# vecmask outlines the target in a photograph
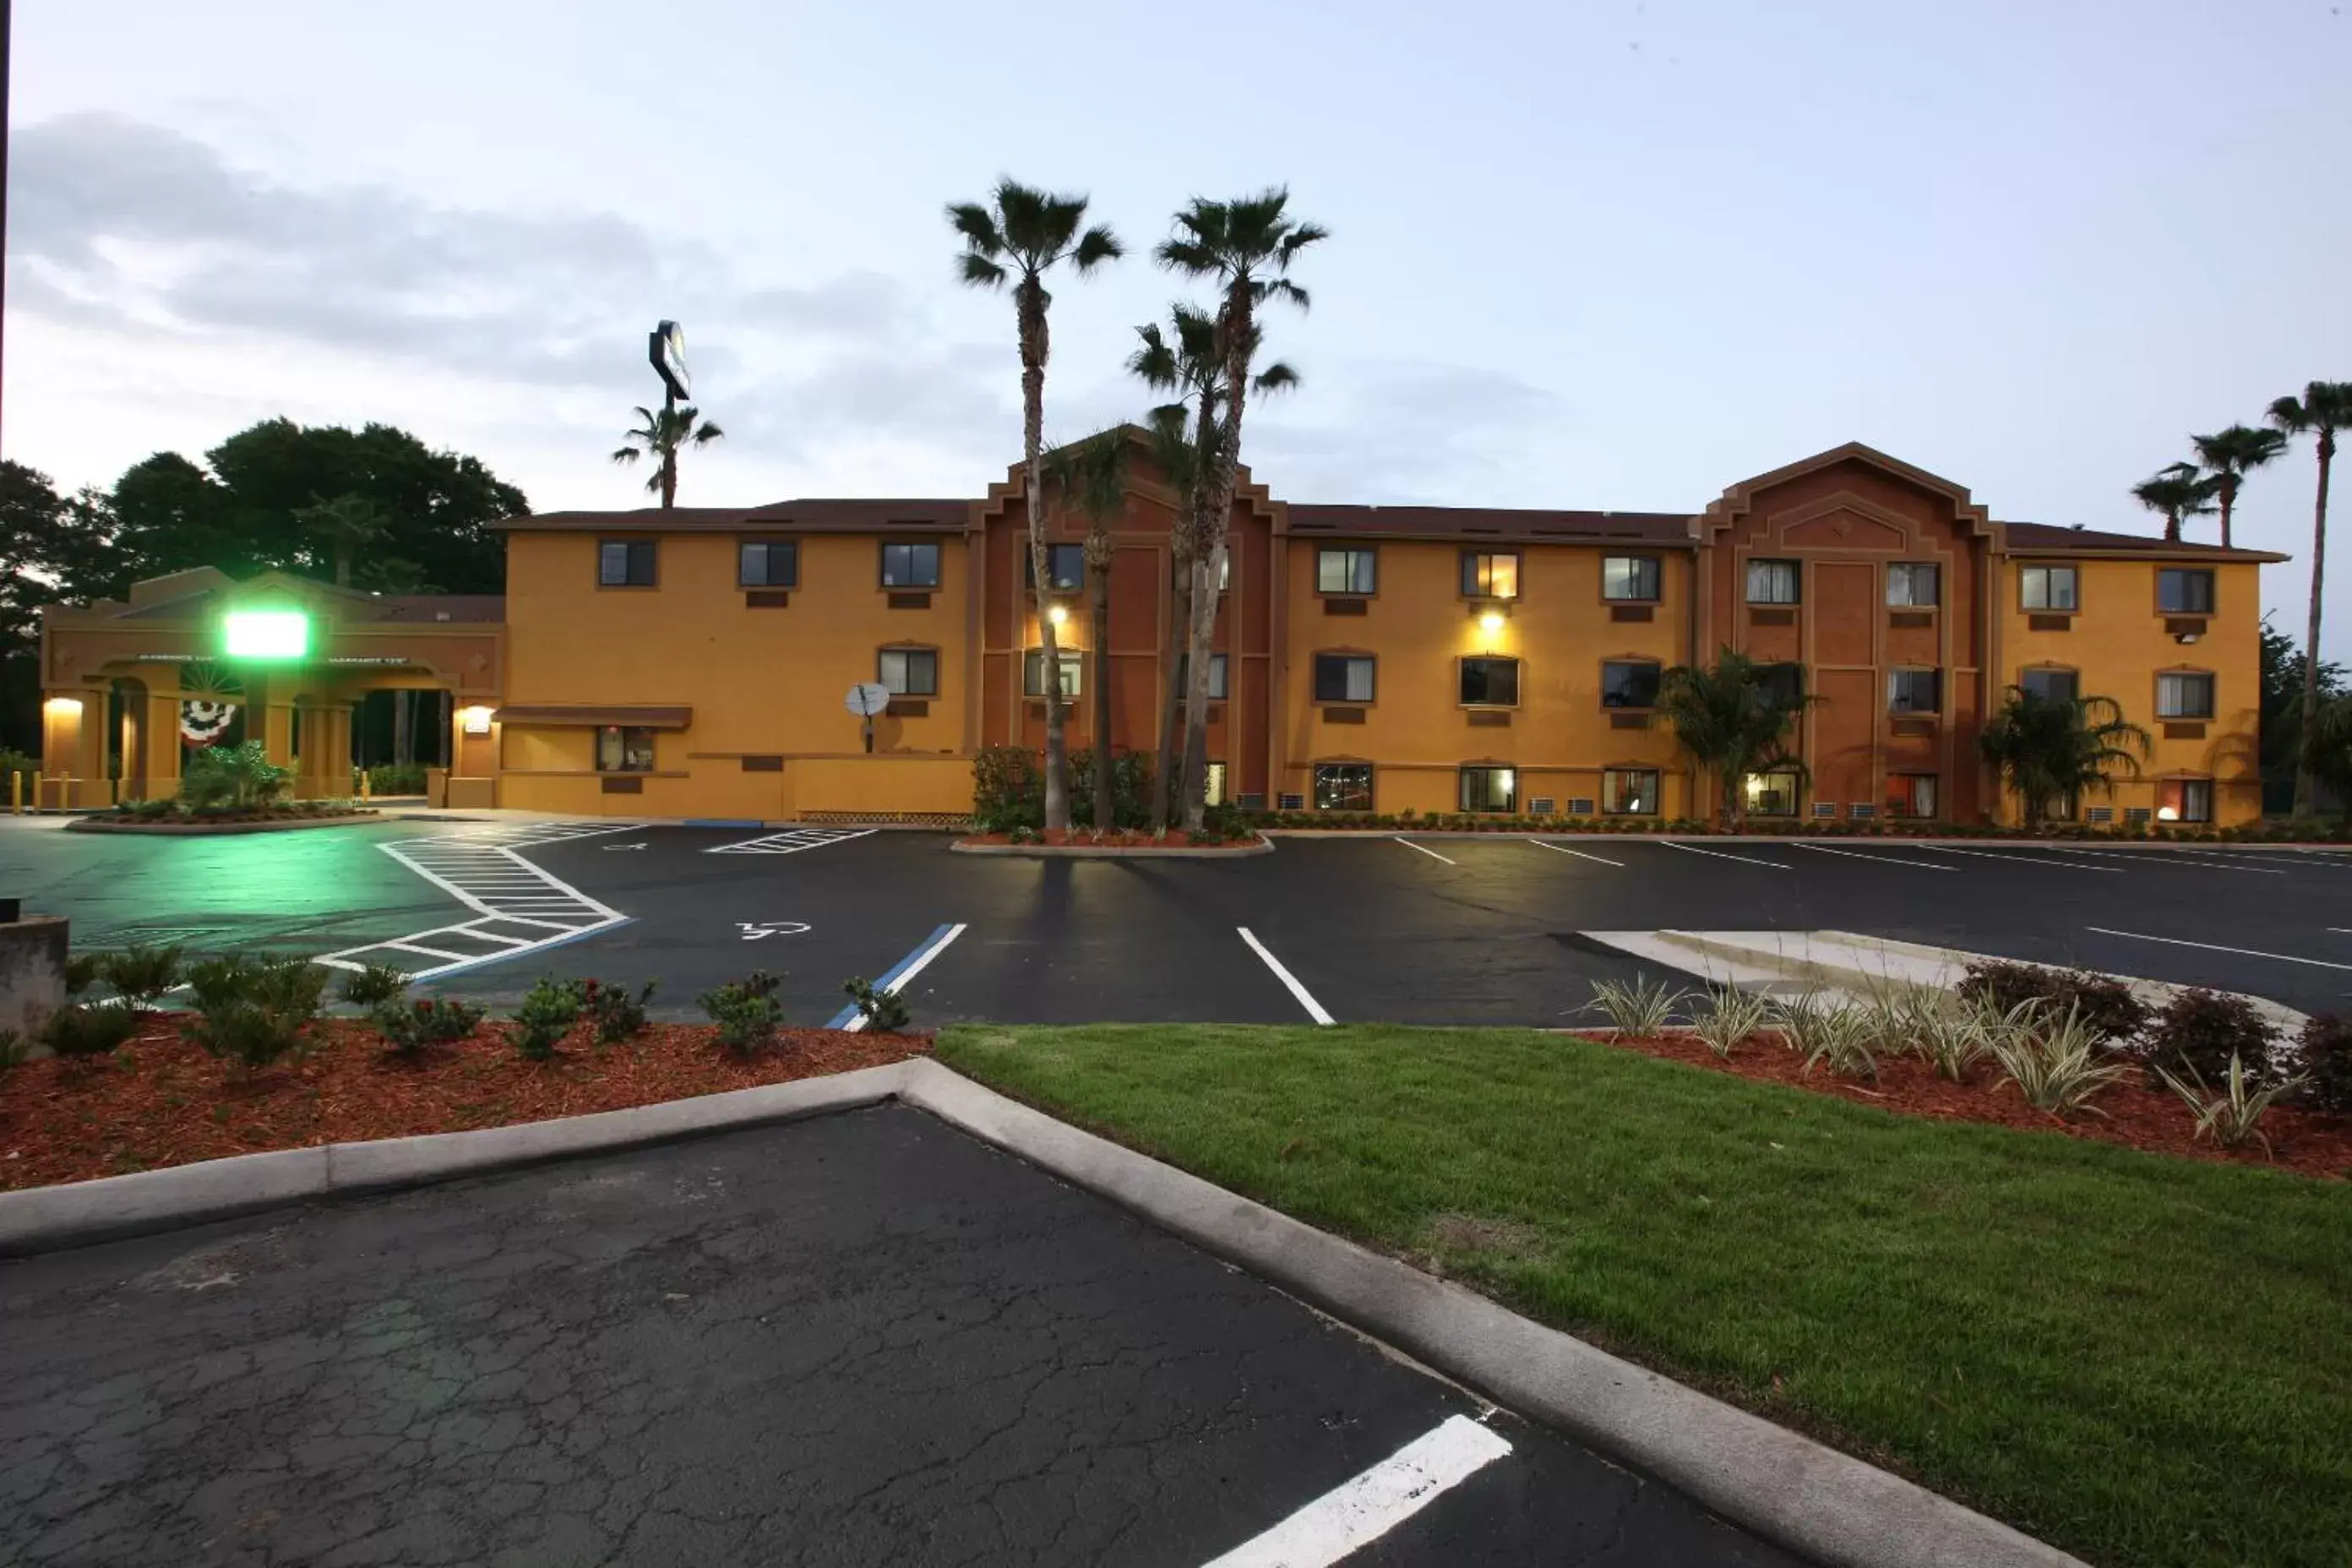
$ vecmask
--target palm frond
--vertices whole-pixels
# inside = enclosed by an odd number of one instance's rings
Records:
[[[624,465],[632,464],[638,460],[641,455],[640,449],[633,446],[625,446],[613,451],[610,455],[611,461]]]
[[[1107,226],[1097,226],[1087,230],[1071,253],[1072,266],[1081,274],[1091,271],[1095,267],[1120,258],[1125,254],[1123,247]]]
[[[720,427],[705,420],[695,431],[691,438],[694,445],[698,447],[711,441],[723,438],[724,433]]]
[[[1261,395],[1296,389],[1301,384],[1301,376],[1287,363],[1277,362],[1257,374],[1251,383],[1254,390]]]
[[[975,203],[950,204],[946,212],[951,226],[973,251],[984,257],[994,257],[1003,250],[1004,243],[992,216],[987,207]]]
[[[1006,268],[985,255],[974,250],[966,250],[957,258],[961,280],[969,286],[990,289],[1002,288],[1007,280],[1008,275]]]

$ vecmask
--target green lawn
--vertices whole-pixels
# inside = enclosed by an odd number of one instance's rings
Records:
[[[1186,1026],[965,1027],[942,1034],[939,1058],[997,1088],[1290,1214],[1463,1281],[1528,1314],[1894,1468],[2103,1565],[2343,1565],[2352,1560],[2352,1185],[2150,1156],[2055,1135],[1906,1120],[1838,1100],[1718,1075],[1576,1039],[1524,1031]]]

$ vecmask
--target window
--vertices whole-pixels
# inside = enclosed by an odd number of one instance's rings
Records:
[[[2208,779],[2185,778],[2158,780],[2157,816],[2160,822],[2204,823],[2211,820],[2211,781]]]
[[[1887,566],[1886,602],[1889,606],[1910,607],[1933,607],[1939,604],[1939,568],[1936,563],[1895,563]]]
[[[2076,820],[2079,815],[2079,796],[2075,792],[2068,791],[2050,798],[2045,807],[2045,816],[2047,820],[2070,822]]]
[[[1886,792],[1886,814],[1892,817],[1933,818],[1937,813],[1937,777],[1931,774],[1898,774],[1889,775]]]
[[[1204,763],[1204,805],[1213,807],[1226,805],[1227,763],[1220,761],[1211,761]]]
[[[893,696],[932,697],[938,694],[938,651],[930,648],[885,648],[878,655],[878,680]]]
[[[1601,808],[1604,815],[1656,815],[1660,809],[1660,772],[1654,769],[1619,768],[1603,770]]]
[[[2029,695],[2047,700],[2071,701],[2078,697],[2079,677],[2075,670],[2052,668],[2027,668],[2021,673],[2020,688]]]
[[[2158,574],[2158,606],[2161,613],[2168,615],[2210,615],[2214,609],[2214,574],[2209,569],[2160,569]]]
[[[1460,660],[1460,702],[1469,706],[1516,706],[1518,699],[1519,661],[1514,658],[1470,657]]]
[[[1751,560],[1747,566],[1747,602],[1751,605],[1777,605],[1800,604],[1801,563],[1788,560]]]
[[[2157,710],[2159,719],[2188,720],[2210,719],[2214,712],[2214,678],[2210,673],[2192,672],[2167,672],[2158,677]]]
[[[656,580],[656,542],[647,540],[627,541],[607,540],[599,542],[599,586],[653,586]]]
[[[2077,569],[2070,565],[2027,565],[2020,567],[2021,608],[2037,611],[2073,611],[2078,608]]]
[[[1313,804],[1316,810],[1369,812],[1373,810],[1372,766],[1369,763],[1321,763],[1313,769]]]
[[[1470,598],[1515,599],[1519,595],[1520,556],[1516,552],[1464,552],[1461,558],[1462,594]]]
[[[598,730],[597,771],[611,773],[639,773],[651,771],[655,764],[655,732],[651,728],[604,726]]]
[[[1506,766],[1472,766],[1461,769],[1459,778],[1459,809],[1465,812],[1510,814],[1517,808],[1516,770]]]
[[[1317,560],[1317,592],[1327,595],[1368,595],[1377,592],[1377,552],[1367,549],[1343,549],[1327,548],[1318,550]]]
[[[1076,650],[1058,650],[1060,668],[1059,692],[1066,699],[1076,699],[1080,693],[1084,654]],[[1043,698],[1045,694],[1044,680],[1044,655],[1042,649],[1029,649],[1024,657],[1024,694],[1031,698]]]
[[[739,585],[748,587],[773,587],[789,588],[796,585],[797,569],[797,543],[791,542],[747,542],[739,544]]]
[[[1799,809],[1801,783],[1799,773],[1791,768],[1747,774],[1742,783],[1746,809],[1750,815],[1770,816],[1794,816]]]
[[[1634,660],[1616,660],[1603,662],[1601,679],[1603,708],[1648,709],[1655,706],[1661,681],[1661,666],[1654,661]]]
[[[1222,653],[1212,653],[1210,663],[1207,697],[1213,700],[1225,700],[1228,695],[1228,655]],[[1177,667],[1177,689],[1180,695],[1189,691],[1189,654],[1179,654]]]
[[[1895,668],[1888,673],[1888,704],[1890,711],[1897,713],[1936,713],[1940,711],[1940,671],[1933,668]]]
[[[1612,556],[1604,558],[1602,572],[1602,595],[1605,601],[1654,602],[1661,597],[1661,563],[1658,558],[1647,556]]]
[[[1370,656],[1319,654],[1315,657],[1314,678],[1314,700],[1318,702],[1345,702],[1366,703],[1373,701],[1375,660]]]
[[[881,584],[887,588],[936,588],[940,583],[940,545],[936,542],[886,542],[881,547]]]
[[[1057,543],[1046,545],[1047,567],[1053,589],[1059,592],[1083,588],[1085,581],[1084,545],[1076,543]],[[1035,584],[1034,561],[1024,541],[1021,545],[1024,586],[1034,588]],[[936,567],[931,580],[936,583]]]
[[[1229,591],[1231,587],[1233,563],[1233,555],[1229,551],[1220,563],[1219,567],[1218,594],[1222,595]]]
[[[1776,662],[1759,666],[1757,669],[1759,683],[1768,700],[1777,708],[1786,710],[1801,708],[1804,703],[1805,687],[1803,666],[1795,662]]]

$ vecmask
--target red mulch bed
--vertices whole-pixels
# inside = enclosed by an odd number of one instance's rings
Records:
[[[1090,828],[1043,831],[1020,845],[1024,847],[1096,847],[1137,853],[1183,849],[1196,853],[1205,850],[1252,851],[1265,841],[1255,833],[1235,840],[1194,845],[1187,833],[1174,830],[1158,837],[1147,832],[1118,830],[1098,834]],[[956,841],[959,845],[1010,846],[1015,842],[1008,833],[965,834]]]
[[[1915,1056],[1880,1058],[1877,1082],[1837,1079],[1822,1068],[1808,1074],[1801,1058],[1771,1036],[1751,1037],[1726,1063],[1688,1033],[1634,1038],[1599,1032],[1593,1037],[1653,1056],[1838,1097],[1907,1115],[2050,1131],[2127,1146],[2142,1152],[2235,1163],[2270,1164],[2312,1177],[2352,1179],[2352,1119],[2275,1105],[2263,1115],[2260,1129],[2271,1141],[2272,1154],[2252,1142],[2233,1152],[2194,1136],[2195,1121],[2187,1106],[2169,1089],[2147,1088],[2138,1075],[2108,1087],[2093,1102],[2098,1110],[2063,1120],[2034,1109],[1988,1064],[1978,1063],[1959,1084],[1938,1077],[1931,1065]]]
[[[248,1075],[180,1037],[174,1016],[164,1014],[112,1057],[27,1062],[0,1076],[0,1191],[77,1181],[275,1149],[482,1128],[620,1109],[887,1064],[930,1050],[930,1037],[789,1028],[748,1060],[728,1055],[708,1025],[652,1024],[633,1042],[599,1047],[583,1029],[551,1061],[530,1062],[488,1023],[465,1042],[429,1048],[414,1061],[387,1055],[378,1036],[359,1020],[331,1018],[314,1026],[315,1047],[301,1058]]]

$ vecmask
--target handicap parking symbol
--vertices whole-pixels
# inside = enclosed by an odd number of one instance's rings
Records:
[[[785,921],[754,922],[736,922],[743,942],[760,941],[772,936],[804,934],[813,928],[806,922]]]

